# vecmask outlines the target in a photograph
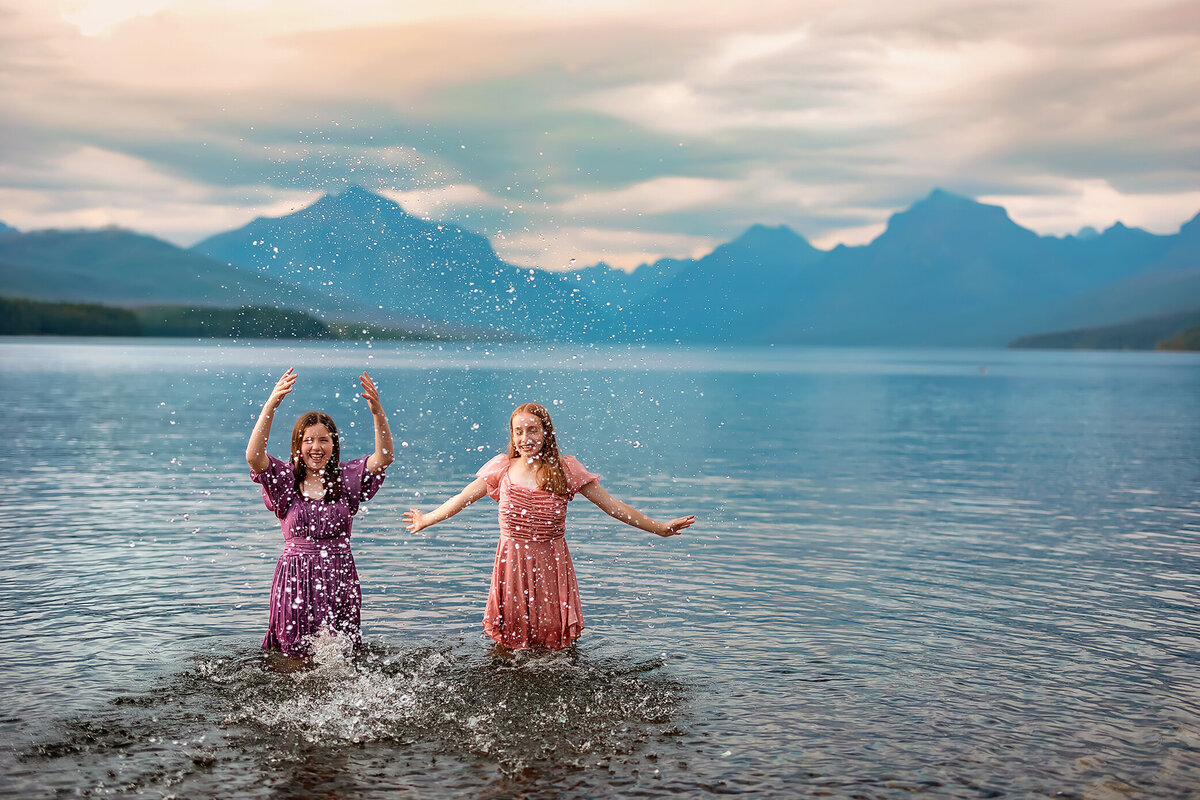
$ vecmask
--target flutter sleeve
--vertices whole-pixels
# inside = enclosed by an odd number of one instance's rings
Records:
[[[251,472],[251,480],[261,485],[264,503],[267,509],[273,511],[280,520],[285,518],[290,507],[296,496],[294,472],[290,465],[268,455],[269,465],[267,469],[259,473]]]
[[[495,500],[499,501],[499,487],[504,474],[509,466],[510,460],[507,454],[501,453],[490,460],[477,471],[476,476],[484,479],[488,496]]]
[[[564,455],[561,458],[561,463],[568,488],[568,499],[572,499],[575,493],[586,484],[598,480],[599,475],[589,472],[574,456]]]
[[[370,499],[377,493],[385,478],[385,472],[372,473],[367,468],[368,455],[349,462],[343,462],[340,466],[342,476],[344,495],[352,515],[356,514],[361,503]]]

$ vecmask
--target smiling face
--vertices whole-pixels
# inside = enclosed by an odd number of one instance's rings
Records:
[[[542,453],[546,432],[540,419],[532,413],[526,412],[519,412],[513,415],[511,422],[511,443],[513,450],[522,457],[529,459],[538,458]]]
[[[325,501],[334,503],[341,498],[342,490],[340,459],[340,443],[336,424],[326,413],[318,411],[309,411],[300,416],[293,427],[290,454],[296,491],[300,492],[304,482],[309,476],[318,475],[326,488]]]
[[[300,448],[300,454],[306,467],[313,472],[318,472],[325,469],[334,451],[334,438],[332,433],[324,424],[318,423],[306,427],[301,435]]]

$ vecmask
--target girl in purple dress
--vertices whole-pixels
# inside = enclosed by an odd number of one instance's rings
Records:
[[[250,437],[246,452],[252,480],[262,486],[264,504],[281,520],[285,547],[277,563],[272,584],[269,628],[262,646],[298,658],[309,654],[309,637],[322,632],[338,633],[357,645],[360,640],[361,588],[350,546],[351,522],[361,503],[375,495],[384,479],[384,469],[393,461],[393,448],[390,430],[374,383],[364,371],[359,380],[374,420],[375,452],[350,462],[340,462],[340,442],[334,421],[323,412],[309,411],[298,419],[292,431],[290,463],[285,463],[265,453],[275,411],[293,387],[298,375],[290,368],[278,381],[267,400]]]

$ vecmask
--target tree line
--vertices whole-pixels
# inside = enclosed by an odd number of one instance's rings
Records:
[[[71,336],[306,339],[417,339],[426,337],[418,332],[350,323],[327,323],[303,312],[262,306],[248,306],[237,308],[212,308],[177,306],[154,306],[126,308],[90,303],[50,302],[0,296],[0,335],[48,335]]]

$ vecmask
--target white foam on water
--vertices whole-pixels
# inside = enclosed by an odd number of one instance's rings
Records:
[[[432,648],[408,651],[382,651],[377,647],[355,654],[347,641],[325,636],[313,643],[313,658],[305,669],[283,673],[225,659],[198,662],[194,675],[235,695],[222,720],[223,728],[246,727],[272,739],[293,737],[311,744],[390,742],[398,744],[423,743],[454,756],[488,758],[509,774],[542,760],[566,765],[622,756],[671,726],[685,695],[680,685],[665,676],[651,674],[663,666],[661,661],[636,664],[593,662],[572,653],[518,653],[498,658]]]

